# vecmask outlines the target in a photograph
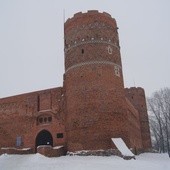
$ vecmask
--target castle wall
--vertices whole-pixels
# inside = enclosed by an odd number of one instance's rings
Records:
[[[143,89],[139,87],[137,88],[133,87],[131,88],[126,88],[125,90],[126,96],[131,103],[132,103],[136,110],[138,110],[139,114],[140,125],[141,131],[142,143],[143,149],[145,149],[146,150],[151,148],[151,141],[150,134],[149,123],[147,111],[146,101],[144,89]]]
[[[127,107],[127,123],[128,121],[127,125],[130,142],[130,146],[129,147],[134,149],[135,151],[142,150],[143,146],[142,141],[141,132],[140,119],[138,110],[135,109],[133,105],[132,105],[128,99],[126,99]]]
[[[65,70],[63,87],[61,87],[34,92],[11,97],[0,99],[0,148],[4,148],[2,153],[6,151],[14,153],[17,148],[32,148],[28,150],[37,152],[37,146],[44,144],[55,146],[63,145],[67,151],[90,150],[108,149],[115,148],[111,138],[122,138],[129,147],[137,150],[144,149],[149,149],[151,145],[149,126],[144,90],[141,88],[136,88],[124,89],[123,75],[117,25],[115,19],[105,12],[101,13],[93,10],[86,13],[77,13],[71,18],[67,20],[64,26],[65,60]],[[44,146],[38,150],[42,153],[48,152],[53,155],[58,153],[51,147],[45,148]],[[17,152],[21,153],[19,149]]]
[[[30,93],[20,95],[6,98],[0,100],[0,117],[1,115],[0,124],[0,135],[2,140],[0,140],[0,147],[16,147],[17,143],[17,138],[21,138],[22,144],[21,142],[20,147],[29,147],[35,149],[35,143],[37,134],[42,130],[48,130],[52,135],[54,140],[53,141],[54,146],[58,145],[65,144],[65,127],[64,123],[65,117],[63,110],[63,97],[62,88],[54,88],[56,89],[51,89]],[[63,133],[64,138],[58,139],[56,136],[57,133]]]

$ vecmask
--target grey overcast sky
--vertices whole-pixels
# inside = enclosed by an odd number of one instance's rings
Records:
[[[170,0],[61,0],[0,0],[0,98],[34,91],[56,87],[63,85],[64,61],[64,56],[63,52],[64,46],[63,35],[63,27],[64,19],[71,17],[76,13],[80,11],[85,12],[88,10],[96,10],[108,12],[117,20],[120,41],[125,87],[138,86],[145,88],[146,96],[150,96],[154,91],[164,87],[170,87],[170,4]]]

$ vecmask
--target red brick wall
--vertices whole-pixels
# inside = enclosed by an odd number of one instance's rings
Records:
[[[137,88],[134,87],[129,89],[127,87],[125,90],[126,96],[128,99],[134,106],[139,113],[139,117],[140,123],[141,133],[143,149],[147,149],[146,150],[151,148],[151,142],[150,133],[148,117],[147,110],[145,94],[144,89],[139,87]]]
[[[67,20],[64,26],[65,48],[65,63],[64,86],[57,88],[44,90],[1,99],[0,100],[0,147],[16,147],[16,137],[21,136],[22,140],[21,148],[31,148],[34,152],[36,149],[36,136],[43,130],[49,131],[53,139],[53,146],[58,146],[60,145],[67,146],[68,151],[86,150],[109,149],[115,147],[111,140],[114,136],[123,138],[127,145],[134,149],[146,149],[151,147],[148,117],[144,92],[143,88],[136,88],[124,89],[123,76],[120,51],[118,34],[116,21],[109,14],[96,11],[89,11],[86,13],[76,13],[73,18]],[[57,133],[63,133],[63,138],[56,138]]]
[[[141,131],[140,121],[139,117],[139,113],[130,102],[127,98],[126,100],[127,104],[127,126],[130,142],[130,143],[129,147],[132,148],[137,151],[138,150],[142,150],[143,146],[142,144]]]
[[[51,157],[57,157],[61,156],[66,155],[66,152],[64,147],[60,147],[56,149],[50,146],[39,146],[37,149],[37,153],[39,153],[46,156]]]
[[[66,92],[66,106],[67,110],[66,115],[67,146],[69,151],[92,149],[107,149],[112,147],[111,137],[122,137],[128,142],[128,135],[126,132],[126,106],[123,81],[122,68],[118,38],[117,27],[115,19],[111,18],[111,16],[105,13],[99,13],[96,11],[91,11],[83,14],[81,13],[75,14],[74,17],[66,21],[65,26],[65,78],[64,85]],[[116,75],[115,71],[115,67],[119,67],[120,75]]]
[[[8,154],[32,154],[33,152],[34,151],[30,148],[19,149],[18,147],[18,149],[14,148],[0,148],[0,155],[3,154],[7,153]]]
[[[61,88],[54,88],[56,89],[51,89],[25,94],[20,95],[6,98],[0,100],[0,113],[1,117],[0,122],[0,136],[1,138],[0,143],[0,147],[16,147],[16,139],[18,135],[22,137],[22,147],[29,147],[35,150],[35,145],[36,137],[41,130],[48,130],[51,134],[53,138],[53,146],[61,145],[65,145],[66,136],[65,133],[65,117],[63,107],[64,102],[63,89]],[[52,121],[43,123],[38,123],[38,118],[43,116],[52,118]],[[58,133],[64,133],[64,138],[57,138],[56,135]]]

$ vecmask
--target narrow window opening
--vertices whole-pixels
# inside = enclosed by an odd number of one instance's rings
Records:
[[[84,49],[82,49],[82,54],[84,54]]]
[[[52,117],[50,116],[40,116],[42,117],[38,117],[37,120],[37,125],[44,124],[52,122]]]
[[[110,45],[109,47],[108,45],[107,50],[108,48],[108,53],[111,54],[112,54],[113,50]]]
[[[16,139],[16,147],[20,147],[22,144],[22,137],[21,136],[17,136]]]
[[[57,133],[57,138],[63,138],[63,133]]]
[[[115,65],[114,67],[115,75],[119,77],[120,77],[120,72],[119,67]]]
[[[45,116],[44,120],[45,124],[47,122],[47,118]]]
[[[52,121],[52,117],[48,117],[48,122],[51,122]]]
[[[42,123],[43,122],[43,118],[39,118],[39,122]]]

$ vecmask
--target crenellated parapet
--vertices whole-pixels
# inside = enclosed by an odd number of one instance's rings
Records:
[[[120,49],[117,29],[117,25],[115,19],[105,12],[101,13],[95,10],[93,11],[89,11],[86,13],[79,13],[75,14],[72,18],[67,20],[64,26],[65,51],[65,71],[67,72],[73,68],[79,65],[86,65],[86,63],[113,63],[113,65],[118,65],[120,69],[121,67]],[[113,69],[114,71],[114,66]]]
[[[117,27],[115,19],[111,18],[110,14],[104,13],[100,13],[97,11],[89,11],[86,13],[79,13],[75,14],[73,18],[67,20],[64,26],[65,38],[65,45],[66,51],[72,47],[73,47],[80,44],[84,42],[89,43],[95,43],[96,41],[100,43],[104,43],[106,42],[114,45],[118,47],[119,47],[117,33]],[[95,33],[94,35],[94,31],[95,29]]]
[[[77,18],[77,19],[82,17],[85,16],[89,16],[94,17],[96,15],[101,17],[102,19],[102,17],[106,18],[106,17],[114,20],[114,22],[116,22],[114,18],[111,17],[111,15],[105,12],[100,12],[97,10],[88,10],[87,12],[83,13],[81,12],[75,13],[73,17],[71,18],[68,18],[65,24],[71,24],[69,23],[74,22],[74,19],[73,18]]]

